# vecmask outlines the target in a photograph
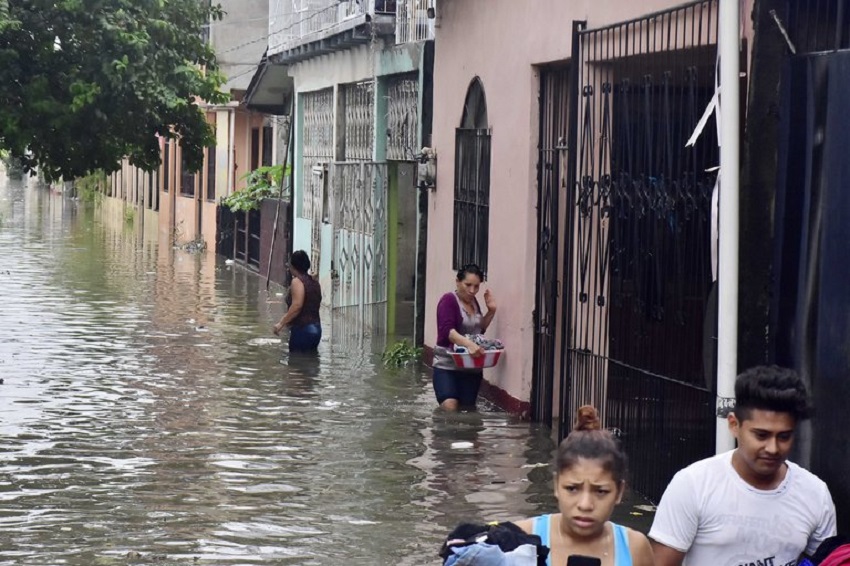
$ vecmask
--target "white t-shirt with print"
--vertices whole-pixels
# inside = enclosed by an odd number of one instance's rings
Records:
[[[695,463],[677,473],[662,496],[649,535],[655,541],[686,554],[684,566],[793,566],[802,552],[812,555],[822,541],[836,533],[835,507],[826,484],[812,473],[789,461],[784,481],[774,490],[759,490],[746,483],[732,467],[733,450]]]

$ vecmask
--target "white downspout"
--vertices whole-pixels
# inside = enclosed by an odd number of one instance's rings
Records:
[[[228,159],[227,197],[234,192],[235,160],[235,109],[230,108],[229,117],[229,136]]]
[[[739,187],[740,97],[739,0],[720,0],[719,7],[720,99],[720,122],[721,126],[720,171],[718,282],[718,344],[717,387],[716,452],[721,453],[732,449],[736,446],[727,426],[727,421],[720,411],[734,396],[734,386],[737,370],[739,225]]]

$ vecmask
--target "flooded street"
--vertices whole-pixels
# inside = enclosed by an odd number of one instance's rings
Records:
[[[94,565],[138,563],[255,564],[440,564],[436,553],[445,534],[462,519],[514,519],[555,510],[547,465],[554,447],[547,430],[493,411],[450,416],[438,413],[425,369],[387,370],[379,359],[387,340],[367,337],[324,314],[325,335],[318,358],[291,358],[269,331],[283,311],[281,288],[266,292],[265,280],[210,253],[191,254],[164,245],[124,218],[110,219],[102,207],[94,209],[20,181],[9,181],[0,169],[0,503],[0,565]],[[452,448],[456,442],[471,442],[472,448]],[[624,506],[619,521],[634,513]]]

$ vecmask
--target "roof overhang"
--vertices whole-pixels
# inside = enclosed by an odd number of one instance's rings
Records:
[[[279,115],[289,115],[294,89],[294,82],[288,73],[288,65],[270,62],[264,54],[262,59],[244,95],[243,102],[249,109],[268,114]]]

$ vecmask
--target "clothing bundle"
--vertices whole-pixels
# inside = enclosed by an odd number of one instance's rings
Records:
[[[462,523],[449,534],[439,553],[444,560],[444,566],[545,566],[550,549],[543,544],[539,536],[527,534],[514,523],[503,522],[487,524]]]
[[[840,535],[836,535],[823,541],[811,559],[805,559],[800,562],[800,566],[846,566],[850,565],[850,538]]]
[[[503,343],[498,339],[489,339],[481,334],[467,334],[465,337],[473,342],[484,350],[487,351],[500,350],[504,349]],[[468,349],[462,346],[454,345],[454,351],[458,353],[467,353]]]

